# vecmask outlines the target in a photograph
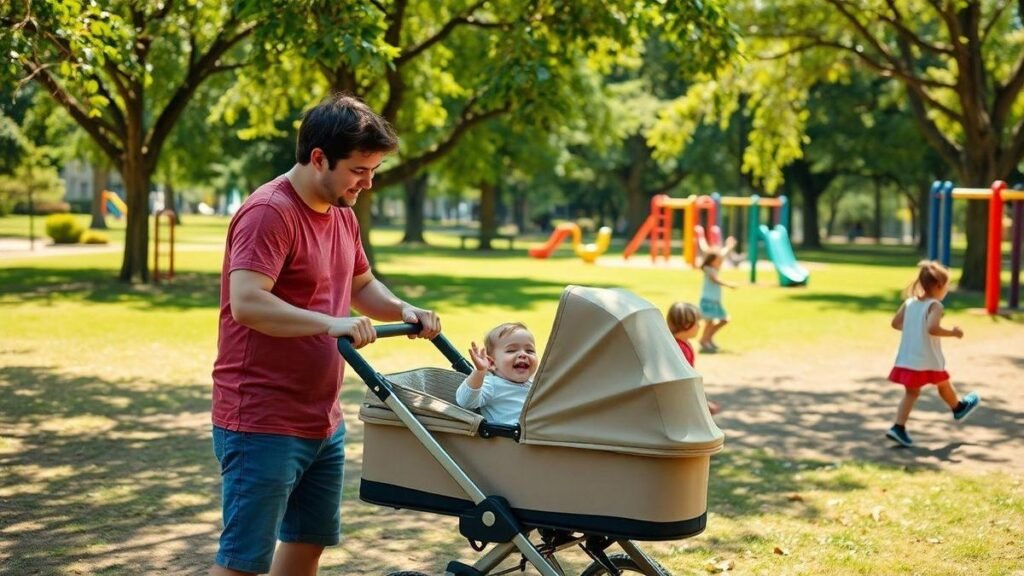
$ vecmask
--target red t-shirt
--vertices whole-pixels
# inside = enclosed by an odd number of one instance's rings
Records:
[[[676,341],[680,348],[684,356],[691,366],[694,366],[695,356],[694,351],[692,347],[687,341],[676,339]]]
[[[228,430],[278,434],[315,439],[330,437],[343,420],[338,399],[344,366],[334,338],[326,335],[286,338],[270,336],[237,323],[232,317],[229,296],[231,271],[242,269],[258,272],[276,280],[271,293],[292,305],[338,317],[348,316],[353,278],[370,269],[361,244],[358,223],[352,210],[333,207],[326,213],[318,213],[305,204],[286,177],[281,176],[257,189],[245,202],[230,223],[222,270],[218,353],[213,372],[212,423]]]

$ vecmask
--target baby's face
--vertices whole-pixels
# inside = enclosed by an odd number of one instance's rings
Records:
[[[530,379],[538,367],[538,361],[534,339],[531,333],[520,329],[507,334],[496,343],[492,359],[495,374],[512,382],[523,383]]]

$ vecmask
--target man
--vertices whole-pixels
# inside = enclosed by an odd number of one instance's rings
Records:
[[[263,185],[249,197],[230,223],[223,266],[218,356],[215,363],[212,410],[214,452],[222,468],[224,528],[212,576],[260,574],[299,576],[316,575],[323,547],[339,543],[345,431],[338,398],[344,365],[336,348],[336,337],[349,336],[357,349],[376,340],[370,320],[420,322],[420,337],[431,338],[441,331],[437,315],[397,299],[372,273],[362,247],[357,220],[352,209],[362,191],[368,189],[384,155],[397,149],[398,140],[391,126],[359,99],[336,94],[307,112],[299,129],[295,165],[285,174]],[[350,303],[364,316],[349,317]]]

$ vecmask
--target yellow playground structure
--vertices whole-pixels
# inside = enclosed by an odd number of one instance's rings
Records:
[[[608,249],[612,233],[611,228],[606,226],[599,229],[595,243],[582,244],[582,233],[580,227],[574,223],[564,223],[557,226],[548,240],[542,245],[530,248],[528,253],[532,257],[541,259],[549,257],[564,239],[571,237],[574,253],[585,262],[594,263],[599,256],[605,253]]]

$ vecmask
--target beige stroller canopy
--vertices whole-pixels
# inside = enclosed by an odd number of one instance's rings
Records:
[[[701,377],[686,361],[668,328],[660,310],[647,301],[626,290],[568,286],[563,293],[544,355],[521,418],[522,443],[596,449],[652,456],[673,457],[707,455],[721,450],[724,436],[710,416],[703,390]]]

